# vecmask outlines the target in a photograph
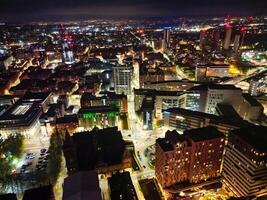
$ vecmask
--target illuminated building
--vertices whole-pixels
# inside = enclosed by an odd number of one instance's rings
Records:
[[[169,48],[170,44],[170,29],[168,28],[164,28],[163,33],[163,49],[165,50]]]
[[[75,61],[73,51],[72,49],[73,45],[73,39],[71,35],[65,35],[63,40],[62,43],[62,61],[66,64],[73,64]]]
[[[267,195],[267,145],[266,147],[267,141],[266,135],[267,131],[266,127],[254,126],[247,127],[231,131],[226,148],[223,165],[223,172],[222,174],[224,178],[223,180],[226,187],[229,191],[233,192],[234,195],[238,197],[257,197]]]
[[[200,33],[200,38],[199,41],[200,39],[199,44],[200,49],[203,49],[205,41],[206,33],[206,31],[205,30],[201,30]]]
[[[231,41],[232,28],[231,25],[227,24],[225,26],[225,30],[226,30],[224,43],[223,48],[226,50],[228,50],[230,45]]]
[[[184,91],[189,89],[195,86],[200,84],[197,82],[192,81],[188,80],[166,80],[164,81],[150,82],[146,82],[146,84],[144,85],[146,89],[154,89],[164,91]]]
[[[28,103],[18,102],[12,106],[3,113],[0,117],[0,133],[1,137],[5,138],[9,136],[11,134],[19,133],[23,135],[27,138],[29,138],[33,137],[37,135],[41,132],[41,126],[40,128],[39,118],[41,114],[41,110],[40,106],[36,103]]]
[[[154,97],[145,97],[142,102],[142,107],[141,105],[140,111],[142,112],[143,118],[143,129],[148,130],[152,130],[153,128],[154,109],[155,99]]]
[[[200,109],[200,100],[201,94],[199,92],[195,92],[194,91],[190,92],[187,92],[183,94],[180,97],[179,95],[178,102],[178,107],[194,111],[199,111]]]
[[[229,73],[229,65],[221,64],[212,64],[208,65],[197,65],[196,67],[195,74],[195,78],[196,80],[201,82],[208,81],[213,78],[216,78],[221,77],[219,78],[226,77],[231,77],[231,75]]]
[[[161,69],[157,67],[158,68],[148,68],[148,69],[144,67],[142,69],[141,67],[139,79],[140,85],[140,87],[143,88],[147,81],[148,82],[153,82],[164,81],[164,73],[162,69],[161,71]]]
[[[63,117],[57,118],[56,121],[56,128],[58,132],[62,132],[69,131],[67,132],[72,133],[77,132],[77,130],[79,126],[79,121],[77,115],[66,115]]]
[[[105,128],[106,127],[112,127],[117,125],[118,123],[118,116],[119,112],[118,108],[114,108],[110,106],[92,106],[94,107],[82,108],[80,109],[78,113],[79,122],[80,126],[84,127],[85,130],[90,130],[95,127]]]
[[[234,41],[234,45],[233,48],[234,52],[238,52],[240,44],[240,40],[241,36],[239,35],[235,35]]]
[[[194,111],[189,110],[180,108],[169,108],[163,112],[163,114],[164,126],[169,129],[181,131],[198,128],[209,126],[213,126],[215,127],[220,131],[226,134],[230,131],[230,130],[249,125],[248,124],[248,123],[239,118],[238,119],[215,115],[202,112]]]
[[[224,135],[214,127],[210,126],[203,128],[186,130],[182,136],[175,131],[167,131],[164,138],[160,138],[156,140],[156,158],[155,173],[158,180],[162,187],[165,188],[178,183],[181,187],[177,190],[173,190],[177,192],[184,190],[183,185],[185,183],[189,183],[185,185],[186,190],[190,189],[190,186],[194,187],[194,185],[205,181],[205,185],[208,182],[218,178],[220,174],[224,144]],[[171,192],[171,189],[167,190]]]
[[[162,91],[150,89],[134,89],[134,94],[135,110],[138,111],[142,110],[141,108],[143,104],[143,101],[148,97],[150,97],[154,99],[154,114],[157,119],[162,119],[162,110],[175,107],[179,107],[179,103],[178,105],[179,100],[179,96],[183,94],[181,92],[171,91]]]
[[[258,92],[257,90],[259,85],[259,80],[251,80],[249,86],[249,93],[253,96],[257,96]]]
[[[245,120],[252,121],[256,122],[262,118],[264,108],[263,107],[255,98],[250,95],[246,93],[245,92],[242,96],[242,101],[238,109],[237,110],[240,116]]]
[[[114,66],[113,69],[113,76],[114,86],[115,92],[118,94],[122,94],[123,92],[126,96],[127,95],[131,94],[132,90],[132,81],[133,71],[133,67],[129,66]]]
[[[197,86],[191,88],[190,91],[194,91],[197,92],[197,90],[200,94],[200,107],[199,111],[206,112],[206,113],[215,114],[216,110],[217,109],[215,109],[218,103],[228,103],[232,105],[233,107],[237,107],[240,103],[242,99],[242,89],[238,88],[233,85],[205,84]]]
[[[118,108],[120,112],[124,112],[124,113],[128,112],[128,107],[127,96],[123,94],[117,94],[113,92],[100,92],[100,95],[103,95],[101,96],[95,96],[90,93],[86,93],[86,92],[82,94],[81,101],[81,107],[83,108],[87,108],[93,106],[110,106]]]

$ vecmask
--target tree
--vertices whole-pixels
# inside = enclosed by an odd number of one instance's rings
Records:
[[[48,174],[51,179],[52,183],[55,183],[57,180],[59,176],[61,170],[62,158],[63,136],[58,132],[56,132],[52,134],[50,140],[50,144],[48,152],[49,152],[48,161]]]

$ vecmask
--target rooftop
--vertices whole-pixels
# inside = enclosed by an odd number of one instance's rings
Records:
[[[248,122],[241,119],[233,119],[227,118],[229,117],[215,115],[202,112],[189,110],[188,109],[178,108],[171,108],[164,110],[164,114],[169,114],[174,113],[178,115],[181,115],[193,117],[205,119],[207,118],[214,121],[222,123],[226,123],[230,125],[238,127],[242,126],[246,126],[249,124]]]
[[[242,95],[247,102],[252,106],[262,106],[258,101],[249,94],[242,94]]]
[[[98,177],[96,171],[81,171],[83,172],[79,172],[67,177],[64,181],[63,198],[63,200],[71,200],[75,199],[84,200],[101,200],[101,190],[100,192]]]
[[[79,110],[79,114],[94,113],[99,113],[114,112],[118,112],[118,109],[114,107],[108,106],[91,106],[93,107],[86,108],[82,108]]]
[[[33,103],[25,103],[17,102],[17,103],[8,108],[0,117],[0,127],[8,127],[12,126],[13,127],[22,126],[26,126],[30,124],[35,120],[41,115],[41,110],[39,106],[37,104]]]
[[[234,130],[231,131],[231,134],[233,134],[237,136],[255,148],[262,152],[267,153],[267,134],[266,136],[267,131],[267,127],[263,126],[256,126],[252,125],[246,127]]]
[[[241,92],[241,89],[236,87],[235,85],[225,84],[204,84],[196,86],[195,86],[189,89],[192,90],[206,90],[204,91],[209,90],[240,90]]]
[[[214,139],[219,138],[224,138],[224,134],[217,130],[215,127],[211,126],[207,126],[207,127],[200,128],[188,130],[184,131],[184,135],[185,135],[191,139],[196,142],[201,141]]]

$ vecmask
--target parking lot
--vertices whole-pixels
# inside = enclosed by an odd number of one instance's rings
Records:
[[[25,173],[26,174],[35,171],[45,171],[47,168],[49,151],[48,153],[49,142],[49,138],[42,138],[36,137],[29,140],[27,141],[25,149],[25,152],[21,159],[17,161],[17,168],[12,172],[17,174],[21,173]]]

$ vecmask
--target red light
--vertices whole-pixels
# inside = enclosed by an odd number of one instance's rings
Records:
[[[66,34],[68,35],[64,35],[64,39],[68,40],[72,40],[72,35]]]
[[[226,23],[225,26],[226,29],[230,29],[231,27],[232,26],[228,23]]]

